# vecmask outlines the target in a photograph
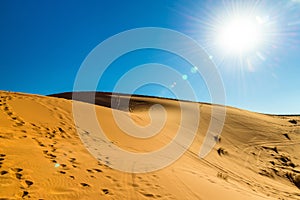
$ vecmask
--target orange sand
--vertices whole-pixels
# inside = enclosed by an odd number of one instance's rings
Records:
[[[109,157],[105,158],[105,152],[101,152],[106,160],[98,161],[89,153],[82,143],[78,135],[74,124],[72,112],[72,101],[58,98],[5,92],[0,93],[0,199],[129,199],[196,199],[209,200],[228,199],[233,200],[262,199],[300,199],[300,141],[300,116],[278,116],[264,115],[234,108],[227,107],[226,121],[220,140],[207,157],[200,159],[198,154],[210,121],[211,104],[199,104],[201,112],[200,128],[191,147],[183,156],[170,166],[154,172],[141,174],[124,173],[113,169],[106,165]],[[165,106],[168,115],[166,124],[159,134],[152,138],[153,142],[134,139],[124,134],[116,125],[113,119],[110,108],[97,106],[97,115],[101,125],[113,143],[125,149],[136,152],[144,151],[149,152],[161,147],[168,143],[178,127],[178,121],[180,117],[180,110],[176,101],[164,99],[155,99],[147,97],[135,97],[144,102],[132,111],[131,116],[134,122],[141,125],[147,125],[150,121],[148,113],[148,109],[153,102]],[[292,119],[297,120],[297,125],[288,121]]]

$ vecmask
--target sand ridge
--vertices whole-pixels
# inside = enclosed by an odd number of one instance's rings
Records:
[[[161,170],[149,173],[141,174],[126,173],[111,169],[109,165],[110,158],[105,156],[105,151],[101,160],[97,160],[89,153],[80,139],[73,120],[71,100],[1,91],[0,99],[0,199],[300,199],[300,146],[300,116],[277,116],[265,115],[228,107],[224,129],[218,143],[205,159],[199,159],[198,154],[210,120],[211,104],[199,104],[201,112],[200,125],[195,139],[189,150],[173,164]],[[133,102],[138,102],[132,111],[132,116],[136,123],[145,124],[149,122],[148,108],[154,103],[159,103],[167,108],[168,115],[168,124],[162,132],[162,138],[168,133],[172,133],[177,127],[177,121],[179,113],[177,103],[169,99],[156,99],[149,97],[134,97]],[[101,115],[104,121],[103,126],[108,130],[108,134],[118,134],[109,136],[114,143],[133,151],[142,147],[147,151],[153,150],[163,139],[157,139],[157,143],[144,143],[140,146],[133,147],[129,140],[121,137],[123,133],[114,124],[110,107],[97,106],[97,113],[101,122]]]

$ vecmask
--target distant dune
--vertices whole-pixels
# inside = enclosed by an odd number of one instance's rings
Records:
[[[200,159],[198,154],[210,121],[211,105],[189,102],[200,107],[201,116],[200,124],[196,137],[188,151],[173,164],[156,172],[136,174],[121,172],[109,167],[110,158],[104,151],[100,160],[95,159],[85,147],[79,136],[73,119],[71,93],[58,94],[51,97],[0,91],[0,199],[138,199],[176,199],[180,200],[187,199],[213,200],[226,199],[230,200],[279,199],[300,199],[300,116],[274,116],[255,113],[235,108],[227,107],[225,126],[217,144],[207,157]],[[112,143],[131,151],[152,151],[166,144],[179,126],[180,114],[179,101],[168,99],[140,96],[135,96],[130,99],[130,113],[133,121],[139,125],[144,126],[150,123],[148,112],[151,105],[158,103],[165,107],[167,114],[167,124],[161,131],[159,135],[154,137],[152,142],[140,139],[133,140],[119,128],[114,121],[111,107],[120,112],[127,112],[126,106],[117,100],[111,104],[111,93],[97,93],[96,100],[96,111],[99,122],[107,134]],[[130,96],[118,94],[118,98],[130,98]],[[91,95],[86,95],[86,102],[91,102]],[[190,127],[186,127],[187,133]]]
[[[132,95],[119,93],[103,92],[64,92],[66,93],[61,93],[48,95],[48,96],[62,98],[70,100],[75,99],[73,100],[78,100],[83,102],[95,104],[101,106],[122,110],[126,109],[126,105],[118,104],[118,103],[123,101],[116,102],[118,101],[116,100],[122,99],[126,99],[130,100],[132,107],[134,103],[134,105],[137,106],[141,105],[142,106],[153,105],[151,104],[157,103],[157,100],[162,100],[177,101],[179,100],[174,99],[159,97],[150,96],[136,95],[137,94]],[[165,101],[166,104],[169,101]],[[113,96],[115,98],[112,100]],[[185,101],[183,102],[187,102],[189,101]]]

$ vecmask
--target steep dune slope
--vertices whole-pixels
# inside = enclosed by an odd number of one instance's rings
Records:
[[[259,114],[228,107],[224,128],[218,143],[206,158],[200,159],[198,155],[210,121],[211,105],[205,104],[198,104],[201,118],[196,138],[188,151],[173,164],[160,170],[149,173],[126,173],[110,168],[110,162],[116,162],[102,151],[98,160],[88,151],[77,131],[81,127],[75,127],[72,110],[72,101],[58,98],[5,92],[0,92],[0,199],[174,199],[300,199],[300,116],[274,116]],[[134,152],[151,152],[169,143],[179,127],[180,113],[178,101],[138,96],[132,98],[130,115],[133,122],[142,126],[148,125],[151,121],[148,110],[153,105],[158,103],[165,107],[167,118],[166,124],[158,134],[148,140],[131,138],[115,123],[110,105],[96,106],[96,110],[99,123],[112,143],[124,149]],[[159,120],[162,116],[161,111],[152,109],[152,116]],[[126,112],[119,110],[114,110],[123,116]],[[186,102],[187,106],[197,104]],[[89,137],[96,133],[90,132]],[[188,133],[190,127],[185,127]]]

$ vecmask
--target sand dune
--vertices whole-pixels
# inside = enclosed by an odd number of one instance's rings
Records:
[[[187,103],[199,106],[201,113],[200,125],[196,137],[188,151],[173,164],[160,170],[149,173],[127,173],[112,169],[109,164],[114,161],[103,152],[99,160],[92,156],[81,140],[74,122],[72,110],[72,101],[60,98],[7,92],[1,91],[0,96],[0,199],[201,199],[205,200],[220,199],[300,199],[300,116],[271,116],[228,107],[224,129],[218,143],[206,158],[200,159],[198,154],[210,121],[211,104]],[[110,102],[104,94],[96,110],[98,119],[111,142],[128,151],[139,152],[150,152],[167,144],[179,127],[180,111],[177,101],[172,100],[138,96],[132,97],[130,115],[135,123],[144,126],[150,123],[148,109],[153,105],[158,103],[165,107],[167,114],[167,122],[160,133],[151,138],[151,143],[147,140],[135,139],[125,134],[114,121]],[[153,115],[159,118],[160,114],[153,110]],[[124,113],[122,105],[117,112]],[[185,127],[188,133],[189,127]]]

